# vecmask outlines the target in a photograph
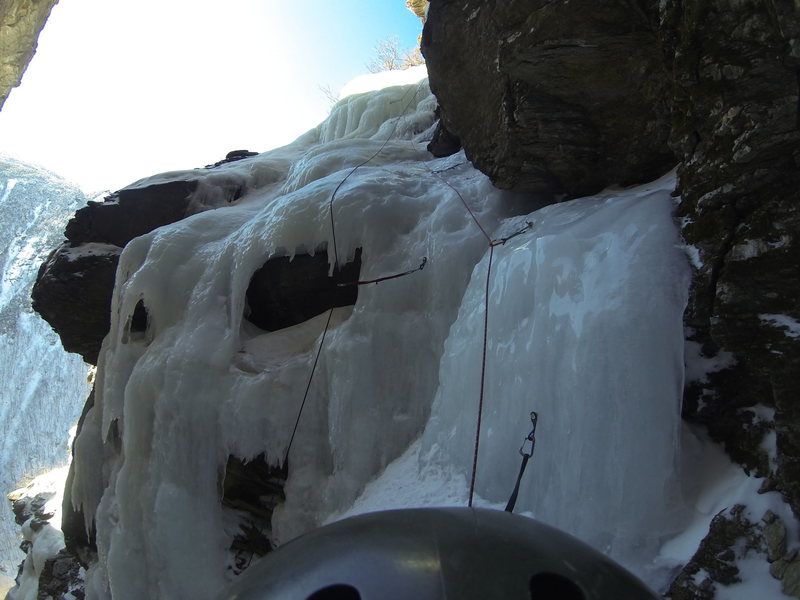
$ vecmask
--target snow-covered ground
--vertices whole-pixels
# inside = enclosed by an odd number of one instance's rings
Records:
[[[755,502],[757,482],[746,478],[680,422],[680,405],[684,379],[683,316],[691,268],[672,216],[674,175],[630,189],[609,189],[595,196],[543,207],[535,199],[498,190],[460,154],[436,160],[425,149],[436,103],[423,81],[342,99],[325,122],[289,146],[216,169],[216,181],[234,173],[247,181],[247,194],[234,206],[207,211],[131,241],[122,255],[112,309],[112,328],[101,353],[96,398],[78,441],[72,501],[96,517],[100,562],[87,574],[88,598],[202,598],[225,586],[230,529],[220,505],[219,476],[230,453],[246,460],[264,453],[275,465],[290,451],[285,503],[277,509],[272,523],[279,543],[343,515],[392,507],[467,504],[478,418],[489,245],[465,204],[492,240],[519,234],[492,249],[484,402],[476,479],[477,506],[503,507],[514,483],[531,410],[539,413],[536,451],[522,484],[516,510],[562,528],[612,556],[659,590],[691,555],[715,511],[735,499]],[[325,247],[343,263],[362,248],[362,280],[413,270],[426,258],[425,270],[361,289],[355,307],[339,309],[328,331],[293,444],[288,448],[325,320],[319,317],[282,332],[266,333],[245,322],[246,290],[252,274],[270,257]],[[141,300],[149,316],[147,332],[131,335],[129,321]],[[198,204],[214,203],[213,179],[199,189]],[[765,497],[778,513],[791,517],[774,494]]]
[[[38,597],[39,577],[43,572],[46,561],[56,555],[64,546],[64,536],[60,529],[64,485],[69,467],[65,465],[46,472],[36,477],[23,488],[18,489],[9,494],[9,498],[25,502],[30,502],[39,499],[46,500],[38,512],[44,515],[53,515],[46,523],[32,527],[34,517],[29,518],[23,525],[21,529],[23,539],[32,544],[24,562],[19,586],[13,590],[8,600],[34,600]]]

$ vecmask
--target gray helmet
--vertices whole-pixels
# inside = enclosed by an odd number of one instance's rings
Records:
[[[221,598],[225,600],[493,600],[657,600],[657,596],[624,569],[587,545],[556,529],[530,519],[500,511],[465,508],[432,508],[371,513],[348,519],[317,529],[277,549],[245,572]]]

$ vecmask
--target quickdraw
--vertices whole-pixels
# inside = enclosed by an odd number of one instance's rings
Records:
[[[532,424],[532,429],[523,441],[519,451],[522,457],[522,462],[513,491],[505,509],[506,512],[512,512],[516,503],[517,498],[522,477],[528,462],[533,455],[535,448],[535,437],[538,415],[536,412],[531,412],[530,417]],[[525,448],[528,443],[530,443],[530,449],[526,453]]]
[[[406,276],[423,270],[427,263],[427,257],[423,257],[420,265],[416,268],[399,273],[370,280],[361,280],[336,284],[338,287],[355,286],[373,284],[377,284],[381,282]]]
[[[495,246],[504,245],[508,241],[530,230],[533,226],[533,221],[526,221],[526,225],[514,233],[508,236],[503,238],[499,238],[490,242],[490,246]]]

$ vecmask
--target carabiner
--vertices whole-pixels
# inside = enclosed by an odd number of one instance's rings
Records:
[[[534,451],[536,439],[535,438],[536,427],[538,419],[538,415],[534,410],[530,414],[532,425],[532,429],[530,433],[525,438],[521,447],[519,451],[522,456],[532,457]],[[526,453],[525,450],[525,446],[527,442],[530,442],[530,452]]]

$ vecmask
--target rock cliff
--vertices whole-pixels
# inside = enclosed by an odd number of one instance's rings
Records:
[[[486,2],[475,0],[464,2],[431,2],[421,46],[429,68],[431,88],[440,102],[442,120],[447,129],[461,139],[469,159],[501,188],[542,192],[571,197],[593,193],[613,183],[624,185],[651,180],[672,167],[675,161],[666,143],[670,128],[668,99],[669,79],[654,25],[655,12],[626,2],[585,0],[566,2]]]
[[[800,253],[798,201],[800,197],[800,129],[798,125],[798,71],[800,64],[800,14],[796,2],[715,1],[689,5],[679,1],[667,1],[661,9],[662,37],[673,79],[671,146],[680,159],[679,186],[684,237],[697,251],[697,269],[685,319],[690,338],[702,344],[703,352],[711,356],[727,351],[735,363],[706,382],[690,382],[685,416],[706,424],[710,431],[745,468],[767,475],[800,515],[800,346],[800,311],[795,300],[800,292]],[[764,441],[775,435],[775,453],[770,456]],[[764,418],[763,406],[772,418]]]
[[[0,109],[4,103],[11,89],[19,85],[23,74],[36,49],[38,36],[46,21],[52,8],[59,0],[6,0],[0,4]]]

